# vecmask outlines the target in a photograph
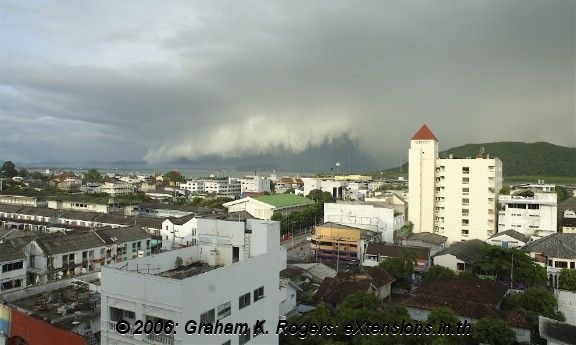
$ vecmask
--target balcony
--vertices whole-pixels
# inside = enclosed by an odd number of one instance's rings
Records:
[[[174,343],[174,338],[173,336],[165,335],[161,335],[151,334],[149,335],[148,335],[143,339],[145,343],[160,344],[173,345]]]

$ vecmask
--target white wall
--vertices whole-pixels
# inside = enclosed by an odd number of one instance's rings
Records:
[[[338,203],[324,203],[324,222],[331,222],[367,230],[378,232],[382,234],[382,239],[386,242],[393,242],[393,237],[394,231],[404,224],[397,224],[402,218],[396,219],[394,215],[394,208],[376,207],[374,205],[366,204]]]
[[[499,202],[504,208],[504,210],[499,211],[498,230],[503,231],[511,229],[530,236],[537,230],[557,231],[557,195],[553,192],[536,192],[533,198],[528,198],[511,195],[500,195]],[[512,206],[522,206],[526,208],[517,208]],[[538,209],[530,208],[532,207],[538,207]]]
[[[506,248],[518,248],[524,246],[526,243],[518,240],[510,236],[506,235],[500,235],[486,240],[487,243],[495,246],[504,247],[503,245],[504,241],[507,244]]]
[[[408,215],[409,219],[414,225],[413,232],[433,232],[434,228],[434,208],[435,204],[434,193],[435,164],[438,153],[438,143],[434,140],[411,140],[411,145],[409,151],[409,208]]]
[[[437,265],[445,267],[457,272],[459,272],[457,265],[459,263],[463,263],[465,262],[455,257],[454,255],[450,254],[445,254],[443,255],[439,255],[434,257],[433,260],[434,265]]]

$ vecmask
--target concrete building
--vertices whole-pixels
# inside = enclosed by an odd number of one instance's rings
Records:
[[[271,193],[271,181],[269,178],[256,175],[253,176],[248,176],[239,179],[241,186],[241,194],[246,192],[253,193],[266,193],[264,192]]]
[[[417,247],[430,248],[430,256],[433,256],[444,249],[446,244],[447,238],[443,236],[437,234],[425,232],[419,233],[413,233],[408,236],[404,239],[401,242],[403,246],[410,246]]]
[[[315,257],[346,261],[358,262],[362,259],[364,252],[364,248],[365,242],[370,242],[375,237],[380,237],[374,233],[359,228],[333,223],[324,223],[316,227],[314,235],[311,238],[311,247]]]
[[[555,289],[554,294],[558,301],[558,311],[563,313],[565,317],[565,322],[574,326],[576,326],[576,292],[567,290]]]
[[[150,233],[139,227],[131,227],[114,229],[108,227],[95,230],[83,231],[73,231],[65,233],[56,233],[40,236],[32,240],[23,250],[28,262],[27,273],[27,284],[43,283],[52,280],[100,270],[101,266],[110,263],[124,261],[151,254]]]
[[[394,242],[394,233],[404,225],[404,215],[395,211],[394,208],[386,207],[386,204],[378,203],[352,202],[347,202],[339,201],[335,203],[324,203],[324,223],[334,223],[353,227],[371,231],[380,234],[382,241],[389,242]]]
[[[0,242],[0,295],[8,291],[12,291],[26,286],[26,275],[27,263],[25,254],[17,247],[10,242]]]
[[[86,211],[104,213],[108,213],[109,208],[108,204],[104,203],[103,204],[91,202],[87,202],[59,200],[50,200],[47,202],[48,208],[52,209],[71,210]]]
[[[457,272],[463,272],[476,263],[483,255],[483,248],[487,243],[477,239],[463,241],[454,243],[449,247],[438,253],[433,258],[433,264],[445,267]]]
[[[97,189],[99,193],[106,193],[112,196],[120,195],[124,195],[131,194],[135,192],[135,188],[132,184],[126,183],[113,183],[107,182],[98,187]]]
[[[502,232],[511,229],[528,236],[532,236],[539,230],[543,230],[552,232],[556,232],[557,228],[557,194],[553,191],[541,191],[537,189],[518,189],[511,191],[510,195],[499,195],[499,203],[498,232]]]
[[[558,280],[561,269],[576,269],[576,234],[568,233],[556,233],[531,242],[520,249],[529,254],[537,263],[546,268],[550,287],[555,288],[559,288]]]
[[[367,243],[362,264],[364,266],[373,267],[377,266],[384,261],[391,258],[402,258],[407,256],[414,259],[414,270],[417,272],[422,272],[430,267],[430,259],[431,253],[430,248],[424,247],[403,246],[383,243]]]
[[[0,204],[18,205],[23,206],[41,207],[47,205],[47,201],[42,198],[25,196],[13,195],[0,195]]]
[[[231,222],[207,219],[198,219],[200,241],[196,245],[102,268],[101,331],[101,344],[139,344],[143,341],[165,344],[246,344],[279,344],[275,330],[276,324],[279,319],[279,272],[286,267],[286,252],[280,245],[280,226],[278,222],[258,220],[249,220],[245,222]],[[127,320],[133,327],[135,320],[158,321],[172,320],[179,324],[175,333],[168,335],[136,335],[132,333],[121,335],[115,330],[116,322],[121,319]],[[213,335],[183,332],[188,320],[194,320],[197,326],[200,322],[215,322],[237,328],[234,334]],[[258,320],[266,320],[264,327],[268,334],[259,333]],[[176,267],[176,258],[182,258],[182,266]]]
[[[440,159],[438,155],[438,140],[425,124],[412,138],[409,153],[409,219],[414,225],[413,232],[433,232],[447,237],[449,243],[475,238],[484,240],[496,233],[497,227],[496,218],[498,193],[502,186],[502,164],[500,159],[485,157],[481,151],[476,158],[459,159],[452,157]]]
[[[248,197],[228,202],[222,205],[227,208],[229,213],[245,211],[254,217],[259,219],[270,220],[275,212],[279,212],[284,216],[296,211],[301,211],[314,204],[314,201],[304,197],[292,194],[275,194],[273,195],[264,195],[252,197]]]
[[[333,179],[313,178],[307,177],[309,178],[302,178],[303,183],[303,187],[302,194],[307,197],[311,191],[316,189],[331,193],[335,199],[344,199],[346,196],[346,189],[348,182],[344,180],[337,181]]]
[[[229,197],[234,197],[241,194],[242,185],[239,180],[232,178],[200,178],[186,181],[186,182],[179,185],[180,189],[191,194],[214,194]]]
[[[162,250],[170,250],[185,246],[194,245],[197,239],[197,218],[193,215],[183,216],[185,217],[174,218],[170,218],[163,221],[161,230],[159,231],[162,238]]]
[[[566,209],[563,214],[562,225],[562,232],[565,233],[576,233],[576,214],[575,210],[570,209]]]

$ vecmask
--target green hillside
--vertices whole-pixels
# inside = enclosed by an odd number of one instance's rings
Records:
[[[475,157],[483,146],[484,152],[492,157],[498,157],[503,163],[503,176],[559,177],[563,176],[570,177],[576,177],[576,148],[565,147],[543,142],[532,143],[512,142],[495,142],[497,143],[468,144],[443,151],[439,154],[441,158],[446,158],[450,153],[459,158],[470,157]],[[384,170],[383,175],[391,176],[400,174],[407,175],[407,163],[400,167]]]

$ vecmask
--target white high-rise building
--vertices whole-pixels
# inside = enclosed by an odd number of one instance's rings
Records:
[[[447,237],[449,242],[476,239],[484,240],[496,233],[497,227],[496,219],[498,194],[502,184],[502,164],[499,159],[486,157],[481,151],[476,158],[456,158],[452,157],[444,159],[438,158],[438,140],[425,124],[412,138],[409,153],[409,205],[408,218],[414,225],[413,232],[433,232]]]
[[[279,344],[276,329],[280,314],[279,272],[286,268],[286,252],[280,244],[280,227],[279,222],[251,219],[241,223],[209,219],[198,219],[198,242],[193,246],[103,267],[101,279],[101,344],[133,344],[152,343],[176,345],[181,344]],[[169,334],[133,334],[137,321],[167,324],[168,319],[178,324]],[[215,330],[225,333],[230,324],[233,330],[232,334],[197,334],[200,323],[212,323]],[[120,319],[129,322],[131,331],[123,336],[114,328]],[[258,320],[265,320],[263,333],[259,333]]]

